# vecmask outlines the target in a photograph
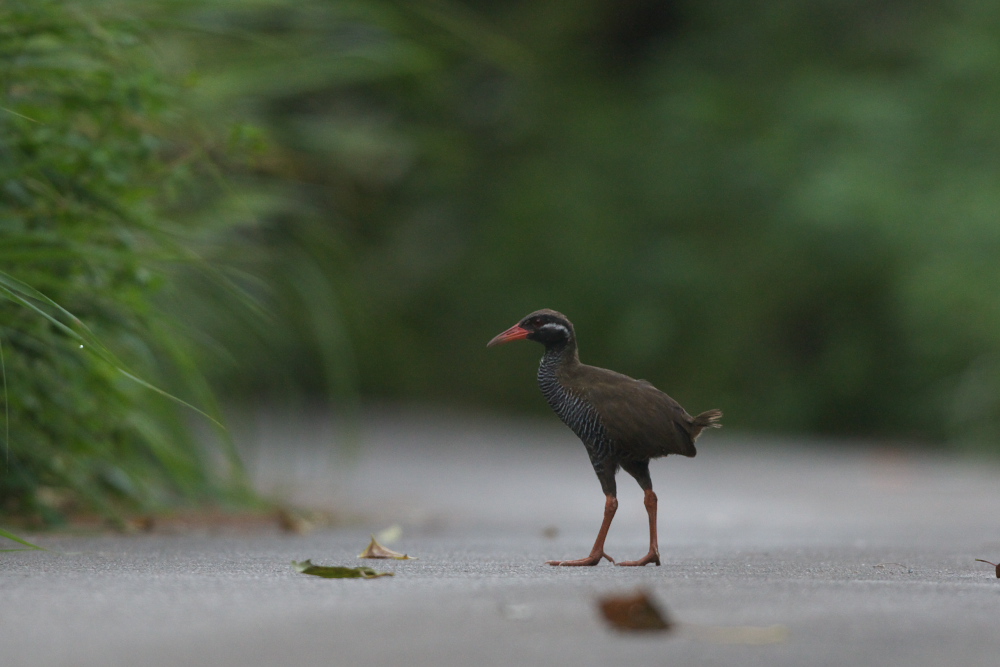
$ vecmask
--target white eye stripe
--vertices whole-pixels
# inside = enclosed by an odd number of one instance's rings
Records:
[[[568,337],[569,333],[567,328],[561,324],[555,323],[547,323],[539,328],[539,330],[547,330],[545,329],[554,330],[558,330]]]

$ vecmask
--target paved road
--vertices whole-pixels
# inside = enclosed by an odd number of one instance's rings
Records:
[[[59,552],[0,554],[0,665],[39,667],[49,665],[393,665],[418,666],[517,665],[1000,665],[1000,579],[973,558],[1000,559],[1000,468],[939,457],[910,457],[880,445],[801,446],[711,432],[702,439],[698,458],[660,460],[651,467],[660,502],[662,568],[550,568],[545,559],[578,557],[590,550],[604,501],[580,444],[556,424],[382,410],[361,422],[353,455],[327,446],[350,431],[302,419],[247,420],[246,444],[258,484],[293,501],[335,508],[350,524],[297,536],[262,529],[249,533],[38,538]],[[397,576],[371,580],[327,580],[295,574],[289,561],[309,558],[326,564],[354,564],[370,533],[397,522],[404,530],[394,547],[420,557],[419,561],[374,563]],[[609,630],[596,612],[598,596],[647,589],[679,625],[674,633],[634,637]],[[625,477],[619,485],[621,504],[606,547],[614,557],[635,558],[645,553],[645,519],[639,488]]]

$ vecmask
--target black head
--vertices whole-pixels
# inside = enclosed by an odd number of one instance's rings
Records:
[[[558,312],[550,309],[541,309],[526,316],[517,324],[493,338],[488,344],[488,347],[497,345],[515,340],[527,339],[539,342],[549,348],[565,345],[574,340],[575,335],[572,323],[565,316]]]

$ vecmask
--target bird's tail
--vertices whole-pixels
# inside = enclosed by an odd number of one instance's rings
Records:
[[[694,417],[692,437],[697,437],[704,428],[721,428],[723,424],[719,423],[724,413],[717,409],[713,409],[704,412]]]

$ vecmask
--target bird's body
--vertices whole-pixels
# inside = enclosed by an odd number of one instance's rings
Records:
[[[573,326],[565,316],[553,310],[543,309],[530,314],[517,324],[490,341],[489,346],[520,339],[536,340],[546,347],[538,372],[538,382],[544,396],[557,415],[584,443],[606,497],[605,520],[590,556],[576,561],[549,561],[555,565],[595,565],[603,557],[613,560],[603,552],[604,541],[617,505],[616,472],[622,468],[636,479],[646,494],[645,503],[650,519],[650,551],[644,559],[619,564],[632,565],[659,564],[656,530],[656,497],[652,490],[648,467],[649,460],[673,454],[691,457],[696,455],[694,441],[704,428],[717,426],[722,413],[715,409],[692,417],[672,398],[645,380],[636,380],[620,373],[580,363]]]

